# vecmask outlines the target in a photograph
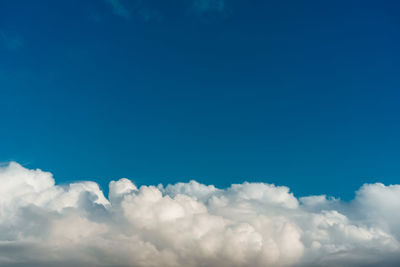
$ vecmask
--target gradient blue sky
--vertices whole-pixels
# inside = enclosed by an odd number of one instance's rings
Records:
[[[355,189],[365,182],[399,183],[400,175],[400,1],[324,1],[162,0],[124,1],[109,0],[83,1],[0,1],[0,162],[17,161],[27,167],[52,171],[58,183],[84,179],[96,180],[105,190],[110,179],[127,177],[139,184],[171,183],[193,179],[220,187],[244,181],[259,181],[289,186],[296,196],[325,193],[350,200]]]

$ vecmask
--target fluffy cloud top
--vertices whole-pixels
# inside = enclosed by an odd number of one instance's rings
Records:
[[[311,196],[298,199],[286,187],[260,183],[250,183],[236,184],[224,190],[198,183],[194,181],[165,186],[142,186],[138,188],[129,180],[124,178],[110,183],[109,195],[106,199],[95,182],[81,182],[62,186],[56,185],[51,173],[27,169],[16,163],[0,168],[0,266],[218,266],[400,266],[400,185],[367,184],[361,187],[353,201],[344,203],[337,199],[324,196]]]

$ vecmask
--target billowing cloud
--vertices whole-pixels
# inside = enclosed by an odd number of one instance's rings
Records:
[[[38,170],[27,169],[13,162],[0,169],[0,266],[183,266],[187,267],[196,266],[398,266],[400,262],[400,185],[366,184],[357,191],[355,199],[348,203],[324,196],[311,196],[297,199],[287,187],[261,183],[246,183],[233,185],[226,189],[219,189],[211,185],[207,186],[194,181],[164,186],[136,186],[129,180],[124,178],[110,183],[109,197],[105,197],[97,184],[93,182],[80,182],[67,185],[56,185],[51,173]]]

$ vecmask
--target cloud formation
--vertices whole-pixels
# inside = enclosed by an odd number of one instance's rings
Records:
[[[0,169],[0,266],[176,266],[398,266],[400,262],[400,185],[366,184],[357,191],[355,199],[349,203],[324,196],[311,196],[297,199],[287,187],[261,183],[251,183],[235,184],[226,189],[219,189],[211,185],[207,186],[194,181],[172,185],[144,186],[138,188],[126,178],[110,182],[108,199],[94,182],[80,182],[67,185],[56,185],[51,173],[27,169],[13,162]]]

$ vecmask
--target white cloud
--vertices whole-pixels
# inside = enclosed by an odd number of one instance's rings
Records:
[[[0,266],[209,266],[395,266],[400,264],[400,189],[400,185],[365,184],[356,194],[356,198],[348,204],[325,196],[311,196],[298,199],[286,187],[260,183],[249,183],[237,184],[223,190],[193,182],[165,186],[143,186],[138,188],[129,180],[124,178],[110,183],[109,198],[105,197],[95,182],[81,182],[63,186],[56,185],[51,173],[27,169],[16,163],[10,163],[7,167],[0,167]]]

